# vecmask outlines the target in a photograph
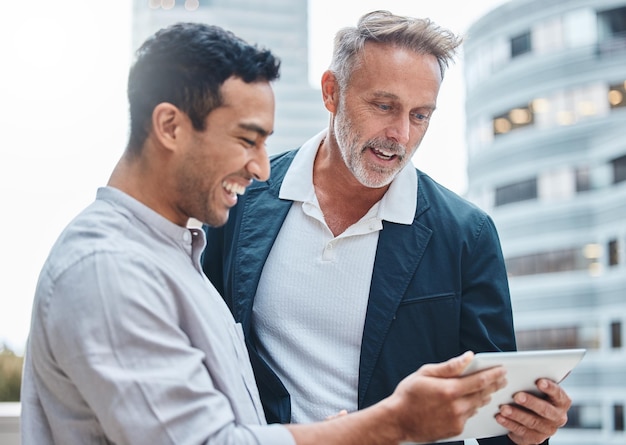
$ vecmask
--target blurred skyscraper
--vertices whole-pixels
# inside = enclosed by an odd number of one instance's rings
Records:
[[[268,151],[273,154],[297,147],[327,125],[328,115],[322,104],[320,91],[310,87],[308,80],[308,23],[307,0],[133,0],[133,26],[132,47],[137,48],[147,37],[161,28],[179,22],[200,22],[218,25],[233,32],[247,41],[269,49],[281,59],[281,79],[274,84],[276,99],[276,112],[275,133],[268,139]]]
[[[509,274],[519,349],[588,348],[587,357],[564,383],[574,400],[567,427],[557,434],[550,444],[608,445],[626,443],[624,408],[626,404],[626,349],[623,344],[626,316],[626,0],[514,0],[493,10],[470,27],[465,42],[466,117],[468,148],[468,198],[485,208],[494,218],[499,229]]]

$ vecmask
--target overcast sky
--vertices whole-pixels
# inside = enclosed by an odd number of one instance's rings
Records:
[[[0,204],[3,208],[0,220],[0,346],[5,343],[18,352],[22,352],[28,332],[33,295],[38,275],[49,250],[62,229],[80,210],[94,200],[96,188],[105,184],[125,145],[127,136],[126,77],[131,55],[130,40],[130,1],[99,2],[95,1],[72,2],[45,0],[3,2],[0,18],[0,37],[2,44],[2,68],[0,72]],[[375,9],[387,9],[395,13],[431,18],[440,25],[462,34],[477,18],[506,0],[443,0],[429,1],[407,0],[362,0],[355,2],[312,0],[310,8],[311,77],[316,83],[329,62],[334,32],[341,27],[355,24],[360,14]],[[413,162],[455,192],[463,193],[466,188],[462,74],[462,58],[446,74],[430,129]]]

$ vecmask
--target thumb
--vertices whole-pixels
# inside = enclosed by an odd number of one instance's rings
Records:
[[[423,375],[435,377],[448,378],[461,376],[460,375],[466,368],[474,357],[474,353],[471,351],[466,351],[464,354],[450,359],[444,362],[436,364],[428,364],[421,367],[418,372]]]

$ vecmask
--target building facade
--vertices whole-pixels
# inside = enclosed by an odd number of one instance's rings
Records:
[[[550,443],[566,445],[626,444],[625,424],[626,388],[626,349],[624,345],[626,311],[626,0],[513,0],[493,10],[469,27],[464,46],[466,94],[466,137],[468,144],[468,198],[490,212],[498,226],[509,275],[519,349],[587,348],[585,359],[563,383],[574,400],[568,423]]]
[[[328,124],[328,115],[322,103],[321,92],[311,87],[308,81],[308,15],[307,0],[133,0],[133,23],[132,46],[135,50],[147,37],[163,27],[179,22],[200,22],[218,25],[233,32],[247,41],[269,49],[281,59],[281,77],[274,85],[276,100],[276,111],[275,132],[268,140],[268,152],[275,153],[298,147]]]

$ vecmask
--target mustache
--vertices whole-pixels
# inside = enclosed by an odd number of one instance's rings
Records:
[[[388,139],[374,138],[366,141],[363,145],[362,151],[372,148],[382,150],[393,153],[400,158],[405,158],[407,151],[407,147],[402,144],[393,141]]]

